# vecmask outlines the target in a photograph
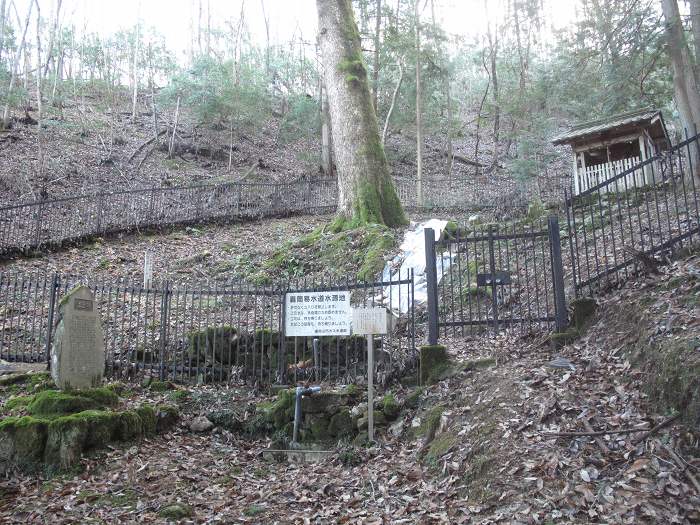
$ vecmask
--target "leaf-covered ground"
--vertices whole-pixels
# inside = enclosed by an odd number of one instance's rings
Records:
[[[183,399],[184,423],[168,436],[104,451],[84,460],[82,473],[45,479],[16,474],[2,481],[0,515],[5,523],[161,523],[164,510],[176,504],[189,516],[180,521],[200,523],[696,523],[700,518],[700,495],[692,480],[700,477],[699,433],[686,404],[675,405],[656,391],[653,374],[627,345],[662,349],[671,340],[695,341],[685,364],[697,367],[700,279],[698,256],[664,267],[661,275],[636,279],[617,293],[601,298],[597,318],[581,339],[559,350],[552,350],[540,332],[519,340],[508,335],[451,341],[451,354],[458,364],[486,356],[496,356],[496,364],[479,370],[468,367],[418,394],[418,408],[404,408],[399,422],[381,434],[377,447],[346,448],[327,462],[303,465],[269,463],[260,457],[269,440],[249,441],[220,429],[204,434],[192,434],[185,424],[213,406],[243,406],[261,397],[251,391],[194,386],[188,397],[134,386],[132,397]],[[396,386],[392,391],[403,402],[417,390]],[[641,308],[641,316],[618,317],[612,326],[609,315]],[[652,434],[649,430],[670,419],[680,407],[679,417]],[[432,432],[423,431],[432,420]]]

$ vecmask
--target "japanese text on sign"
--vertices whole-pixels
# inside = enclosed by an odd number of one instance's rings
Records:
[[[285,299],[285,336],[310,336],[351,335],[351,320],[350,293],[346,291],[330,291],[328,292],[301,292],[287,293]]]
[[[385,308],[381,307],[373,308],[353,308],[352,313],[352,328],[353,334],[361,335],[380,334],[387,334],[387,312]]]

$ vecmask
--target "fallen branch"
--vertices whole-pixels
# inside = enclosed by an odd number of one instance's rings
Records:
[[[672,448],[665,444],[659,442],[673,460],[693,485],[698,493],[700,494],[700,484],[694,476],[688,469],[685,463],[677,454]]]
[[[594,439],[603,453],[609,453],[609,450],[606,445],[600,437],[594,435]],[[584,426],[588,432],[594,432],[594,431],[590,424],[588,420],[584,420],[583,423]]]
[[[131,162],[134,158],[137,155],[141,152],[143,148],[155,141],[159,136],[165,134],[168,130],[166,129],[159,132],[157,136],[152,137],[138,146],[134,152],[130,156],[127,160],[127,162]]]
[[[245,180],[248,176],[254,172],[258,165],[256,164],[252,164],[246,171],[236,182],[241,182]]]
[[[567,437],[601,436],[605,435],[622,434],[626,434],[645,431],[650,429],[644,428],[632,429],[631,427],[626,429],[614,430],[598,431],[574,432],[575,431],[567,432],[541,432],[541,434],[550,436]]]
[[[679,418],[680,417],[680,413],[666,419],[649,430],[648,432],[632,441],[632,444],[635,445],[644,440],[650,437]]]
[[[657,275],[661,273],[658,268],[659,265],[657,261],[652,257],[643,252],[632,247],[628,246],[624,248],[624,251],[631,255],[636,259],[640,261],[645,268],[649,273]]]
[[[457,161],[463,164],[478,167],[485,167],[485,165],[479,162],[465,157],[461,155],[455,154],[453,152],[452,156],[453,160]],[[443,151],[443,156],[447,157],[448,153]]]

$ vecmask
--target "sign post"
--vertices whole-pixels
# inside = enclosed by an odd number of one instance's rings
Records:
[[[376,334],[387,334],[387,312],[385,308],[379,307],[373,308],[353,308],[352,313],[352,325],[353,333],[359,335],[366,335],[368,354],[367,360],[368,368],[368,441],[374,441],[374,353],[374,343],[373,336]]]

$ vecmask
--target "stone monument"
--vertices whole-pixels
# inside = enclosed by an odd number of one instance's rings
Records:
[[[51,350],[51,372],[53,380],[60,389],[79,389],[100,386],[103,377],[105,365],[105,357],[104,336],[94,295],[88,287],[79,285],[68,292],[60,301],[58,313],[60,319],[55,333]]]

